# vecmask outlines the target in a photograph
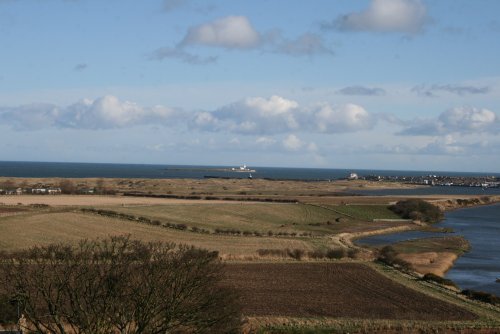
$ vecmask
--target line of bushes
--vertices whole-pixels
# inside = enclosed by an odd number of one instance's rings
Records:
[[[379,252],[377,259],[379,261],[386,264],[402,270],[407,271],[412,269],[411,266],[408,262],[401,259],[397,257],[398,253],[396,251],[393,247],[389,245],[382,248]]]
[[[88,208],[84,208],[80,211],[96,214],[103,216],[133,221],[155,226],[161,226],[167,228],[177,229],[177,230],[208,234],[211,233],[209,230],[197,227],[190,227],[185,224],[179,224],[167,222],[162,222],[158,220],[154,220],[146,217],[130,215],[131,214],[122,213],[110,210]]]
[[[139,192],[126,192],[122,194],[124,196],[141,197],[160,198],[180,199],[195,200],[211,200],[234,201],[241,201],[264,202],[287,203],[296,203],[299,202],[295,199],[271,198],[247,197],[224,197],[210,196],[188,195],[160,194],[151,194]]]
[[[496,295],[481,291],[478,291],[470,289],[467,289],[460,292],[464,295],[471,299],[476,300],[495,305],[500,305],[500,297],[496,296]]]
[[[458,287],[452,280],[441,277],[432,273],[426,273],[422,278],[423,281],[431,282],[435,282],[439,284],[453,287],[458,288]]]
[[[277,232],[269,231],[266,233],[255,231],[241,230],[233,228],[224,229],[222,228],[217,228],[213,231],[195,226],[191,226],[181,223],[177,223],[163,222],[145,217],[141,216],[136,216],[111,210],[86,208],[84,208],[80,211],[96,214],[107,217],[122,219],[141,223],[184,231],[207,234],[231,235],[238,236],[249,236],[262,237],[266,235],[272,237],[272,236],[281,237],[313,237],[312,233],[308,232],[299,233],[295,232]]]
[[[259,256],[264,257],[268,256],[271,257],[275,257],[292,258],[296,260],[301,260],[305,256],[312,259],[340,259],[348,257],[350,258],[354,258],[358,255],[358,250],[356,249],[333,248],[325,249],[318,249],[311,251],[305,251],[301,249],[291,249],[287,248],[285,249],[258,249],[257,252]]]

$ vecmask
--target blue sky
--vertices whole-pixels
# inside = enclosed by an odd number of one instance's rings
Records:
[[[227,165],[282,166],[338,168],[363,168],[500,172],[500,18],[500,2],[495,0],[352,0],[195,1],[189,0],[0,0],[0,160]]]

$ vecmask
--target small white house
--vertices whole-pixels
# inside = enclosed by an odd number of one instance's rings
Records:
[[[359,178],[357,174],[358,173],[350,173],[349,177],[348,175],[348,180],[357,180]]]

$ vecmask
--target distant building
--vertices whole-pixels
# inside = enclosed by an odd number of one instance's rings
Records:
[[[32,194],[45,194],[47,193],[47,189],[45,188],[32,188],[31,190]]]
[[[47,190],[48,194],[54,195],[56,194],[60,194],[62,193],[61,188],[48,188]]]
[[[357,173],[350,173],[349,177],[348,175],[348,180],[357,180],[359,178]]]

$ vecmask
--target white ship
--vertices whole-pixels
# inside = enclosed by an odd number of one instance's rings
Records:
[[[231,171],[236,172],[250,172],[248,173],[257,172],[253,169],[248,168],[244,163],[244,165],[239,167],[240,168],[234,168],[236,167],[231,168]]]

